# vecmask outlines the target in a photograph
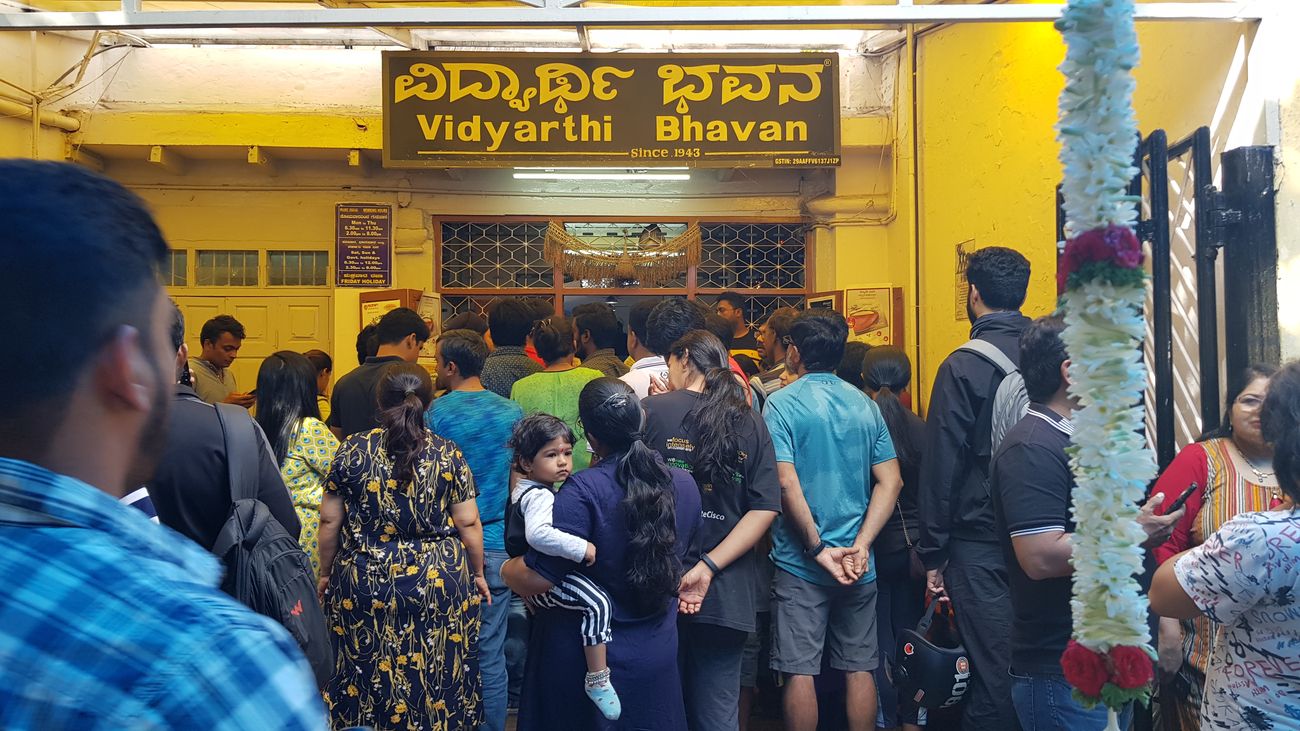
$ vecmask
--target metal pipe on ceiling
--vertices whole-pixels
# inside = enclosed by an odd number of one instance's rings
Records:
[[[77,132],[81,126],[81,122],[76,118],[43,109],[38,112],[40,125],[56,128],[69,132]],[[26,120],[31,120],[33,116],[33,107],[28,103],[16,101],[0,95],[0,117],[8,117]]]

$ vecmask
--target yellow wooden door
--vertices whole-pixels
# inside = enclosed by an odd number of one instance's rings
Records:
[[[255,388],[257,372],[263,360],[272,353],[281,350],[300,352],[317,348],[330,353],[331,310],[330,297],[255,296],[219,297],[177,296],[175,300],[185,317],[186,341],[195,357],[201,352],[199,336],[203,323],[220,314],[230,314],[244,326],[246,335],[232,369],[240,392],[247,392]]]
[[[329,297],[278,297],[276,313],[277,329],[277,350],[291,350],[299,353],[314,349],[322,350],[335,356],[331,351],[331,309]]]
[[[277,333],[279,326],[277,311],[278,297],[226,297],[225,302],[226,313],[231,315],[243,325],[246,335],[238,355],[231,368],[235,375],[238,391],[246,393],[255,388],[257,372],[263,360],[269,355],[279,349]]]
[[[185,322],[185,342],[189,345],[191,357],[197,357],[201,351],[201,346],[199,341],[201,329],[205,322],[218,315],[225,314],[225,298],[220,297],[177,296],[173,298],[183,314]]]

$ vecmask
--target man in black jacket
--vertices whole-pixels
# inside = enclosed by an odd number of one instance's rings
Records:
[[[972,661],[973,679],[963,717],[963,731],[1012,731],[1019,727],[1010,696],[1010,631],[1012,619],[1006,566],[995,525],[988,484],[993,398],[1004,374],[994,363],[972,350],[957,349],[941,364],[932,390],[927,417],[926,451],[920,478],[919,506],[921,518],[920,555],[926,567],[930,594],[951,599],[962,638]],[[1030,321],[1018,311],[1025,299],[1030,271],[1029,262],[1015,250],[991,246],[973,253],[967,264],[968,315],[972,323],[971,338],[991,342],[1015,364],[1019,361],[1019,337]]]
[[[184,320],[178,309],[174,311],[173,343],[177,349],[178,382],[167,420],[165,446],[153,480],[148,485],[148,492],[156,508],[159,521],[211,551],[233,505],[223,431],[214,406],[201,400],[184,379],[188,352],[184,340]],[[258,478],[258,497],[291,536],[298,539],[301,527],[289,493],[261,429],[251,418],[245,417],[242,424],[256,432],[258,443],[265,446],[258,458],[258,465],[247,468]]]

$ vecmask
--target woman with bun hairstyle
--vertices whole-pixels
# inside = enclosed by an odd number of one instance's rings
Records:
[[[682,731],[687,727],[677,664],[678,587],[700,519],[700,494],[689,473],[669,466],[643,440],[643,411],[632,387],[617,379],[602,376],[583,387],[578,402],[581,424],[599,461],[595,466],[571,475],[555,495],[552,514],[554,528],[594,544],[594,562],[591,566],[532,550],[505,563],[501,574],[511,589],[528,598],[548,592],[576,571],[605,589],[612,607],[612,640],[607,647],[607,664],[618,684],[621,713],[618,727],[648,731]],[[611,727],[585,694],[584,681],[588,670],[581,643],[575,641],[583,620],[580,612],[542,607],[533,616],[518,719],[519,731],[580,731]],[[703,596],[683,594],[680,601],[696,611]]]
[[[1152,609],[1163,617],[1178,619],[1207,618],[1216,638],[1209,658],[1199,716],[1203,729],[1271,729],[1296,728],[1300,688],[1295,668],[1300,667],[1300,612],[1296,612],[1296,593],[1300,585],[1300,517],[1295,508],[1300,499],[1300,363],[1292,362],[1272,376],[1259,412],[1263,438],[1273,447],[1272,467],[1281,494],[1278,502],[1256,511],[1238,513],[1197,546],[1165,560],[1157,570],[1149,594]]]
[[[492,601],[484,573],[482,533],[471,472],[459,447],[425,429],[424,414],[432,399],[433,385],[426,369],[414,364],[396,363],[383,372],[377,387],[380,428],[346,437],[337,452],[328,477],[321,509],[319,584],[328,623],[335,637],[336,671],[324,694],[334,728],[365,726],[381,729],[476,728],[482,721],[481,687],[477,651],[481,601]]]
[[[702,516],[699,561],[688,568],[682,582],[682,591],[705,596],[700,612],[679,618],[679,659],[689,727],[694,731],[732,731],[737,730],[742,658],[748,633],[757,631],[756,617],[767,596],[760,596],[761,576],[755,547],[766,534],[781,509],[781,493],[772,441],[762,417],[746,403],[744,392],[728,365],[728,353],[717,336],[705,330],[692,330],[672,344],[667,355],[670,391],[645,399],[647,443],[664,457],[669,465],[691,471],[700,490]]]

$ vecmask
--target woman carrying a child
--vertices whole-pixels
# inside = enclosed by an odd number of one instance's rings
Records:
[[[587,694],[588,662],[584,625],[590,613],[539,602],[533,621],[518,720],[519,730],[628,728],[679,731],[687,728],[677,664],[677,591],[691,543],[700,521],[700,493],[688,472],[668,467],[642,440],[643,411],[631,387],[616,379],[603,377],[586,385],[579,399],[580,424],[600,463],[569,477],[553,499],[552,528],[591,543],[595,547],[592,565],[530,549],[525,556],[508,560],[501,572],[510,588],[524,597],[538,597],[565,583],[567,576],[577,573],[604,591],[610,603],[611,627],[606,653],[609,675],[621,706],[620,721],[610,722]],[[683,596],[688,609],[697,610],[703,597]]]

